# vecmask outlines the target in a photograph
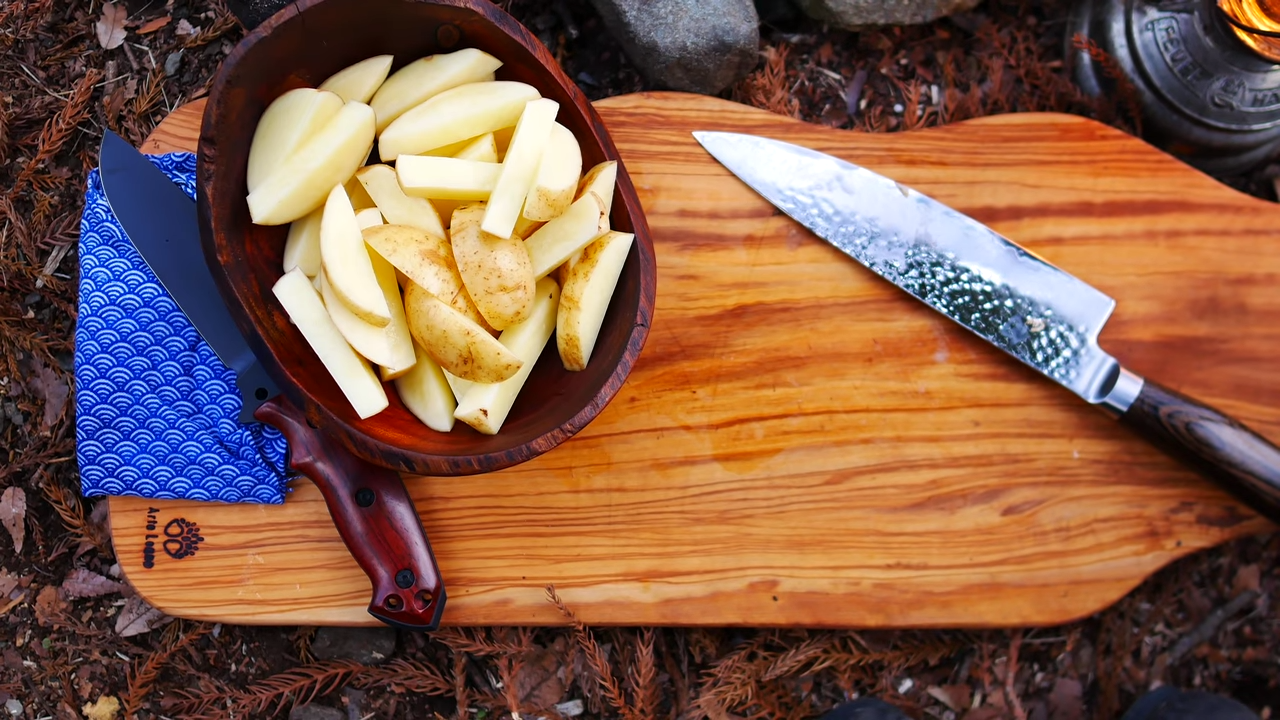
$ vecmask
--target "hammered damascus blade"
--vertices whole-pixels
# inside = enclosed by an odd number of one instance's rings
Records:
[[[1119,363],[1098,346],[1098,335],[1116,306],[1114,300],[1086,283],[1036,257],[980,223],[908,187],[857,165],[801,146],[756,136],[718,132],[693,132],[696,139],[716,160],[774,205],[818,236],[892,283],[1093,404],[1103,401],[1121,373]]]

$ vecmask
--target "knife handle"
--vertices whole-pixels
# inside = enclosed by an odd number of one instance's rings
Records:
[[[338,531],[350,553],[372,583],[373,596],[367,612],[388,625],[414,631],[436,630],[447,598],[439,569],[413,502],[398,472],[357,458],[309,424],[301,410],[279,394],[256,409],[254,417],[281,430],[289,444],[290,466],[310,478],[321,492]]]
[[[1143,380],[1141,389],[1127,410],[1119,416],[1119,420],[1159,448],[1198,469],[1256,512],[1273,522],[1280,523],[1280,449],[1238,421],[1207,405],[1149,380]]]

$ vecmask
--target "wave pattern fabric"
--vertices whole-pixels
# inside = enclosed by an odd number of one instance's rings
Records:
[[[83,494],[266,504],[282,504],[286,491],[286,443],[280,431],[264,423],[239,424],[240,401],[233,374],[212,351],[151,271],[112,213],[95,168],[89,177],[79,239],[79,292],[75,347],[77,457]],[[194,200],[195,194],[195,154],[173,153],[147,157]]]

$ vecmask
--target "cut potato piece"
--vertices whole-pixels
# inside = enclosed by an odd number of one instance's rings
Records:
[[[368,104],[376,92],[386,79],[393,61],[393,55],[388,54],[371,57],[344,68],[328,78],[318,86],[318,89],[333,92],[341,96],[344,102],[355,101]]]
[[[530,220],[522,215],[517,220],[512,235],[524,239],[526,239],[545,224],[546,222]]]
[[[394,384],[398,395],[408,410],[428,427],[439,432],[450,432],[455,424],[453,413],[456,408],[456,399],[439,365],[423,350],[415,344],[416,362],[408,371],[395,379]]]
[[[353,209],[342,185],[334,185],[324,206],[320,230],[320,244],[322,264],[325,275],[335,294],[357,317],[377,327],[384,327],[392,320],[389,305],[378,283],[373,264]]]
[[[523,364],[520,370],[512,377],[497,383],[471,385],[455,410],[455,417],[483,434],[493,435],[499,432],[521,390],[555,329],[561,289],[552,278],[544,278],[538,282],[532,311],[527,319],[504,330],[498,341],[512,352]]]
[[[572,132],[559,123],[554,123],[531,187],[524,202],[522,217],[537,221],[549,221],[563,213],[573,201],[577,190],[582,169],[582,158],[579,144]]]
[[[403,155],[396,158],[396,171],[399,184],[404,193],[412,197],[448,200],[487,200],[493,190],[502,170],[502,164],[445,157]]]
[[[497,148],[494,139],[493,133],[486,133],[469,142],[455,152],[452,156],[458,159],[471,160],[482,162],[498,162]]]
[[[347,193],[350,201],[354,209],[358,212],[362,210],[375,207],[377,205],[356,177],[352,177],[343,184],[344,189]]]
[[[400,115],[385,128],[379,137],[379,150],[382,161],[389,161],[401,155],[417,154],[515,124],[529,101],[541,97],[533,86],[518,81],[494,81],[469,83],[443,91]]]
[[[529,255],[534,277],[541,279],[598,236],[598,221],[602,211],[600,199],[594,193],[590,192],[569,206],[567,211],[542,226],[524,242]]]
[[[384,224],[384,219],[380,211],[376,207],[372,207],[356,211],[355,215],[358,227],[362,230],[375,225],[380,225]]]
[[[511,236],[527,195],[533,184],[540,160],[547,146],[560,104],[546,97],[528,101],[516,124],[510,146],[501,165],[501,171],[486,203],[482,226],[485,232],[500,237]]]
[[[442,371],[447,383],[452,391],[456,401],[460,401],[468,390],[476,384],[458,377],[446,371]]]
[[[512,125],[498,129],[493,131],[495,142],[500,161],[504,157],[508,149],[514,129],[514,122]]]
[[[458,271],[450,244],[441,237],[420,229],[402,225],[388,224],[364,232],[364,240],[377,254],[384,258],[407,278],[489,331],[494,330],[479,312],[465,288]]]
[[[374,116],[369,106],[358,102],[350,102],[345,104],[327,124],[308,138],[283,162],[278,164],[247,197],[252,222],[261,225],[281,225],[300,218],[324,204],[332,188],[346,182],[367,159],[374,141]]]
[[[465,288],[481,314],[493,328],[500,330],[526,319],[532,308],[532,300],[536,281],[525,242],[516,237],[491,235],[480,228],[486,206],[478,203],[460,206],[454,213],[451,231],[453,255]]]
[[[610,231],[586,247],[581,258],[568,272],[558,312],[556,333],[558,351],[565,369],[571,371],[581,371],[586,367],[591,357],[602,323],[633,242],[634,234]]]
[[[296,267],[300,268],[308,277],[315,278],[320,270],[321,263],[319,234],[323,210],[323,206],[290,224],[283,255],[283,272],[287,272]]]
[[[405,371],[415,363],[415,357],[394,269],[387,261],[376,255],[371,255],[379,285],[392,312],[392,319],[385,327],[377,327],[358,318],[334,293],[325,273],[320,273],[321,293],[325,306],[336,326],[348,342],[361,356],[391,372]]]
[[[388,224],[405,225],[418,228],[441,236],[445,235],[441,219],[434,206],[426,199],[406,195],[401,188],[395,169],[385,164],[373,164],[360,169],[356,174],[356,178],[383,216]]]
[[[382,132],[394,120],[407,111],[446,90],[469,83],[493,81],[495,72],[503,63],[490,54],[476,48],[465,48],[452,52],[426,56],[409,63],[386,78],[369,102],[376,114],[378,132]]]
[[[343,99],[334,93],[310,88],[297,88],[278,96],[266,109],[257,124],[249,149],[246,181],[250,193],[308,138],[325,126],[343,108]]]
[[[313,350],[361,419],[376,415],[387,407],[389,402],[384,389],[371,367],[346,341],[334,323],[312,283],[299,268],[295,268],[282,276],[273,286],[273,293]]]
[[[579,199],[589,192],[593,192],[602,200],[603,208],[598,235],[610,230],[610,216],[615,190],[617,171],[617,161],[604,161],[591,168],[583,177],[579,184],[578,192],[575,196],[575,200]]]
[[[522,365],[521,361],[483,328],[416,284],[411,282],[405,287],[404,300],[408,325],[413,338],[431,358],[443,368],[463,379],[481,383],[499,382],[515,375]]]

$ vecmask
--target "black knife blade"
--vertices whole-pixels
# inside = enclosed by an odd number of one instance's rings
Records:
[[[107,129],[100,150],[100,178],[108,204],[129,239],[162,285],[222,362],[235,373],[242,404],[239,420],[243,423],[255,422],[254,412],[265,401],[279,394],[279,389],[263,367],[234,322],[208,268],[201,244],[195,202],[140,152],[118,135]]]

